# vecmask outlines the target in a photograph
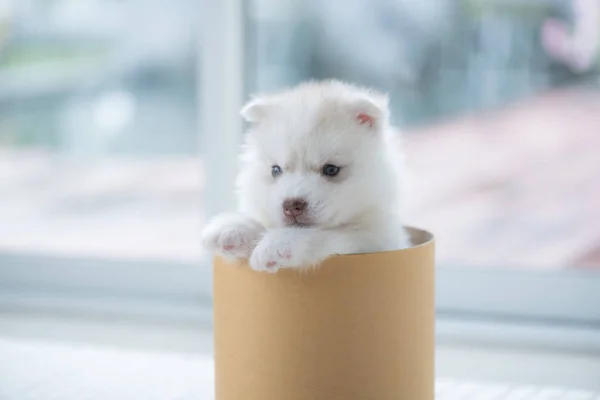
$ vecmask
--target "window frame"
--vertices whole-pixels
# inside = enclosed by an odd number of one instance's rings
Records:
[[[189,319],[211,323],[212,274],[209,255],[205,254],[197,264],[157,262],[151,260],[118,261],[0,252],[0,307],[18,310],[39,310],[89,314],[95,312],[120,316],[131,316],[185,321]],[[458,320],[529,322],[542,325],[557,324],[600,329],[600,273],[593,271],[565,269],[547,271],[506,268],[478,268],[458,266],[442,266],[437,269],[436,290],[438,315]],[[201,131],[208,134],[198,136],[206,150],[203,157],[206,182],[203,214],[206,219],[220,212],[235,210],[236,204],[233,188],[237,167],[237,158],[243,135],[243,124],[238,112],[247,95],[251,80],[245,73],[248,51],[243,39],[248,36],[246,2],[242,0],[206,0],[202,3],[204,20],[200,52],[199,77]]]

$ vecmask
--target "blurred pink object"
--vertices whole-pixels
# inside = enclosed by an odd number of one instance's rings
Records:
[[[555,59],[565,64],[575,72],[584,72],[590,69],[598,58],[598,53],[600,49],[600,0],[572,0],[574,15],[574,22],[572,30],[563,22],[553,18],[546,20],[542,27],[541,34],[542,45],[548,54]]]

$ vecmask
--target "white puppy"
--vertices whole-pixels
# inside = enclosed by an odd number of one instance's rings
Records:
[[[395,250],[408,246],[408,239],[400,218],[402,186],[405,180],[402,162],[388,122],[387,96],[337,81],[304,83],[290,90],[253,99],[242,109],[242,116],[253,125],[247,135],[237,183],[240,206],[239,214],[219,215],[207,225],[202,236],[204,247],[224,257],[250,258],[250,265],[254,270],[275,272],[280,268],[308,267],[316,265],[331,255]]]

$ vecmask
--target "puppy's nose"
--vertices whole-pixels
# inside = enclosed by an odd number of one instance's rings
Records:
[[[308,204],[304,199],[300,198],[293,198],[287,199],[283,202],[283,210],[285,215],[290,216],[296,217],[302,214],[305,210]]]

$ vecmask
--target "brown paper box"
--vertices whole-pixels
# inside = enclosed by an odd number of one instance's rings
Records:
[[[215,258],[214,277],[214,312],[216,400],[434,400],[434,245],[432,236],[424,231],[409,229],[415,245],[407,250],[331,257],[315,270],[283,269],[274,274],[255,272],[246,265],[232,264],[219,258]]]

